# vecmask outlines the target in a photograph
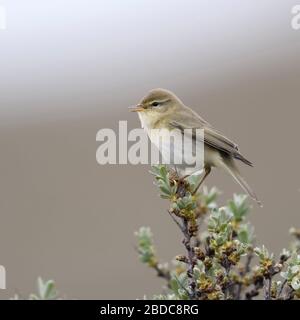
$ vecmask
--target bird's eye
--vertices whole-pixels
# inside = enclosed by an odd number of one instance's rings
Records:
[[[150,104],[154,107],[155,107],[159,106],[159,102],[155,102],[157,101],[153,102]]]

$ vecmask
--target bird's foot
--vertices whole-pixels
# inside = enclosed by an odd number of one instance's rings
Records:
[[[176,192],[179,197],[184,197],[186,194],[188,190],[189,184],[187,180],[185,179],[189,177],[189,175],[183,176],[179,176],[178,172],[176,170],[172,169],[170,169],[169,172],[169,176],[170,184],[173,185],[174,185],[175,182],[177,186],[177,190]]]

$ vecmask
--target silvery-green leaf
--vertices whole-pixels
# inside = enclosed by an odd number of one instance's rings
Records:
[[[299,290],[300,288],[300,277],[298,276],[297,276],[293,278],[291,284],[291,285],[294,290]]]
[[[298,265],[294,265],[296,266],[292,266],[291,269],[291,273],[294,274],[298,273],[299,269],[300,271],[300,266]]]

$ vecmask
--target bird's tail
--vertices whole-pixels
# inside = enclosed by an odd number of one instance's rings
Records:
[[[259,201],[255,193],[245,180],[241,175],[238,169],[234,163],[232,159],[224,159],[222,162],[222,166],[246,192],[254,201],[256,201],[259,206],[262,207],[262,205],[261,201]]]

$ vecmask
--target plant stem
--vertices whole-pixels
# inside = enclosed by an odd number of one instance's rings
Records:
[[[285,279],[282,284],[279,290],[278,297],[280,299],[285,286],[287,283],[287,279]]]
[[[183,243],[187,251],[188,255],[188,268],[187,273],[189,281],[190,294],[190,299],[193,300],[197,299],[197,286],[196,281],[194,277],[194,271],[193,271],[195,263],[195,255],[194,250],[191,243],[192,236],[190,234],[188,224],[188,220],[184,218],[181,218],[182,222],[181,224],[177,219],[176,219],[171,211],[168,211],[168,212],[172,219],[177,225],[183,234],[184,236]]]
[[[196,281],[194,277],[195,254],[191,243],[191,239],[192,237],[189,232],[188,225],[188,220],[187,220],[183,218],[183,231],[184,237],[183,244],[184,244],[188,254],[188,261],[189,259],[188,265],[188,269],[187,273],[189,280],[189,286],[191,290],[191,299],[193,300],[197,299],[197,286]]]
[[[240,274],[241,278],[245,277],[246,274],[250,272],[250,268],[251,262],[253,258],[253,252],[251,252],[247,257],[246,263],[245,264],[244,269]],[[239,282],[237,290],[236,299],[239,300],[241,299],[241,294],[243,286],[243,284]]]
[[[270,276],[264,279],[265,300],[271,300],[271,291],[272,277]]]
[[[162,278],[166,280],[167,282],[167,286],[170,287],[170,283],[171,277],[170,272],[162,270],[159,266],[158,264],[154,265],[153,267],[156,271],[157,272],[157,276]]]

